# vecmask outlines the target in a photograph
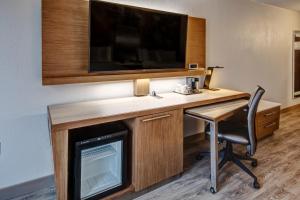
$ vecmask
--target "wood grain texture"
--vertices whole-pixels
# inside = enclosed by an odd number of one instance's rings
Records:
[[[255,121],[256,135],[257,139],[260,140],[268,136],[272,135],[274,131],[275,131],[279,128],[280,110],[280,105],[281,104],[262,100],[259,104],[257,112]],[[220,103],[206,106],[202,107],[188,109],[184,112],[193,116],[197,116],[212,121],[219,121],[227,118],[236,114],[235,111],[247,105],[249,100],[239,99],[241,100],[236,100],[228,102]]]
[[[197,18],[189,16],[188,19],[188,29],[187,38],[186,59],[186,68],[188,68],[188,65],[192,63],[197,63],[200,69],[201,68],[205,68],[206,66],[206,20],[201,18]]]
[[[258,140],[264,139],[265,137],[270,136],[279,128],[280,112],[280,106],[282,106],[278,103],[262,100],[261,100],[259,104],[256,116],[255,124],[256,132],[256,136]]]
[[[158,94],[164,98],[158,99],[150,96],[140,97],[132,97],[113,99],[65,104],[49,106],[49,115],[51,118],[51,127],[55,130],[77,128],[92,125],[108,122],[127,119],[172,110],[179,109],[183,109],[205,105],[221,102],[249,97],[249,94],[242,92],[223,89],[217,91],[204,90],[202,94],[188,95],[188,96],[175,93]]]
[[[59,0],[55,1],[47,0],[42,0],[42,50],[43,78],[48,77],[59,77],[82,76],[88,75],[88,24],[89,2],[84,0]]]
[[[42,0],[42,70],[43,84],[48,85],[80,83],[125,80],[129,80],[147,78],[154,78],[203,75],[205,70],[177,70],[173,71],[159,70],[148,72],[143,71],[127,72],[110,72],[88,73],[89,37],[88,31],[89,11],[89,1],[83,0]],[[193,21],[189,23],[187,39],[188,62],[194,61],[198,63],[201,68],[205,67],[205,24],[202,19],[188,17]]]
[[[279,123],[280,111],[280,107],[273,107],[275,108],[271,108],[267,110],[262,111],[257,113],[256,118],[257,119],[256,121],[257,125],[263,125],[267,124],[271,122],[278,121]]]
[[[60,200],[64,200],[68,199],[68,131],[66,130],[64,131],[52,132],[51,136],[52,140],[53,160],[54,160],[55,180],[57,191],[57,199]]]
[[[144,97],[133,97],[69,104],[49,106],[48,110],[49,114],[49,120],[52,134],[53,152],[55,167],[55,171],[57,190],[57,196],[59,200],[63,199],[67,199],[68,183],[68,131],[65,130],[113,121],[128,119],[137,117],[137,120],[144,120],[143,123],[139,122],[132,126],[135,133],[134,142],[141,143],[138,145],[134,145],[133,151],[134,153],[133,158],[136,162],[133,168],[133,182],[136,190],[140,190],[150,185],[175,175],[181,172],[183,163],[182,158],[183,154],[182,150],[183,146],[183,121],[182,117],[185,104],[198,105],[202,105],[224,100],[248,97],[247,93],[221,89],[215,92],[208,90],[202,94],[199,94],[187,96],[174,93],[162,94],[163,98],[159,99],[150,96]],[[148,157],[152,159],[146,162],[145,166],[153,166],[145,171],[137,170],[138,163],[143,158]],[[145,121],[146,119],[161,116],[164,111],[171,117],[163,118],[158,118],[152,121]],[[134,154],[143,152],[147,155]],[[148,114],[152,116],[141,117]],[[159,172],[156,177],[154,172]],[[148,149],[142,152],[142,148]],[[140,125],[146,123],[145,127]],[[146,176],[150,172],[151,176]],[[157,157],[156,163],[154,158]],[[176,111],[170,111],[176,109]]]
[[[209,176],[210,170],[208,157],[198,162],[195,157],[200,151],[204,151],[208,147],[209,143],[203,140],[203,135],[195,135],[186,139],[184,145],[185,159],[185,171],[183,175],[164,184],[159,187],[155,186],[147,190],[141,194],[134,194],[131,196],[119,198],[125,200],[133,199],[140,200],[198,200],[202,199],[219,200],[251,200],[255,199],[260,200],[269,200],[273,199],[288,200],[295,200],[299,198],[300,194],[300,159],[299,155],[300,145],[300,107],[295,108],[295,109],[282,113],[280,120],[280,128],[272,136],[258,142],[258,148],[255,157],[258,161],[258,168],[251,168],[250,164],[248,165],[251,169],[258,177],[262,187],[258,190],[252,188],[252,181],[250,177],[232,163],[226,164],[220,173],[220,179],[221,187],[219,192],[215,194],[211,194],[209,190]],[[47,189],[28,194],[12,199],[13,200],[22,200],[26,199],[35,200],[56,200],[55,190]],[[243,146],[240,151],[245,151]]]
[[[136,118],[135,120],[133,138],[134,152],[133,163],[134,167],[133,184],[136,191],[139,191],[154,184],[178,174],[183,171],[183,114],[182,110],[169,111],[171,112],[160,113],[153,115]]]
[[[151,190],[147,193],[134,199],[136,200],[148,200],[152,199],[159,200],[172,200],[176,199],[189,200],[207,199],[216,200],[232,199],[237,200],[269,199],[292,200],[298,199],[300,192],[300,159],[299,155],[300,145],[300,108],[282,114],[280,121],[280,128],[276,131],[274,135],[263,140],[259,141],[257,151],[254,157],[258,159],[258,166],[255,168],[251,167],[250,163],[246,163],[256,176],[257,175],[261,185],[261,189],[257,190],[252,187],[252,179],[240,169],[230,162],[220,171],[220,176],[219,180],[220,186],[220,191],[215,194],[211,194],[209,190],[210,183],[209,179],[210,169],[208,156],[199,162],[195,158],[199,152],[207,150],[209,146],[208,142],[202,140],[200,135],[191,136],[185,140],[185,169],[187,169],[183,175],[176,180],[157,188]],[[245,152],[245,147],[237,146],[236,150],[239,152]]]
[[[211,121],[218,121],[223,120],[234,114],[234,112],[247,105],[248,104],[248,100],[242,99],[238,99],[240,100],[236,100],[228,102],[219,103],[205,106],[201,107],[193,108],[185,110],[186,113],[191,115],[194,116],[200,117]]]
[[[262,139],[273,134],[275,130],[277,130],[279,127],[280,111],[280,107],[276,107],[266,110],[262,111],[257,113],[256,118],[256,125],[255,123],[256,129],[256,136],[258,140]]]
[[[300,104],[296,104],[296,105],[291,106],[281,109],[281,113],[284,113],[289,112],[293,110],[296,110],[300,108]]]
[[[145,72],[145,71],[138,73],[136,70],[134,74],[123,73],[125,74],[111,74],[107,73],[103,74],[99,74],[92,73],[85,76],[80,75],[78,76],[59,76],[43,77],[43,85],[56,85],[63,84],[84,83],[98,82],[109,81],[130,80],[136,79],[155,78],[173,77],[186,76],[197,76],[204,75],[205,73],[204,69],[200,69],[196,70],[187,70],[165,71],[157,71]]]

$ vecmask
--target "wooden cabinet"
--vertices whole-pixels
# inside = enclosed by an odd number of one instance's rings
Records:
[[[89,17],[89,0],[42,0],[42,79],[43,85],[50,85],[93,82],[125,80],[130,80],[148,78],[176,77],[179,76],[195,76],[204,75],[205,62],[206,20],[201,18],[189,17],[188,20],[187,39],[186,50],[187,58],[186,69],[178,70],[158,70],[146,72],[143,70],[136,70],[133,72],[105,72],[89,73],[88,67],[89,63],[89,31],[88,27]],[[200,70],[188,70],[188,63],[198,63]]]
[[[249,97],[249,94],[241,92],[222,89],[216,93],[205,90],[203,99],[203,94],[197,94],[188,96],[184,96],[184,102],[182,95],[174,93],[160,94],[164,98],[159,99],[150,97],[129,97],[117,99],[112,99],[56,105],[52,105],[48,107],[48,117],[52,140],[57,197],[58,200],[66,200],[69,198],[68,193],[68,162],[70,153],[68,145],[69,141],[69,130],[84,127],[121,120],[127,122],[132,132],[132,145],[132,156],[129,168],[132,169],[132,184],[128,188],[114,194],[106,199],[113,199],[133,190],[138,191],[151,185],[180,173],[183,171],[183,109],[207,105],[231,100],[235,100]]]
[[[279,128],[280,110],[280,104],[272,102],[265,101],[261,101],[259,105],[258,110],[256,117],[256,135],[258,140],[262,139],[273,134],[273,132]]]
[[[189,16],[188,21],[188,31],[187,38],[186,59],[186,66],[188,69],[188,65],[192,63],[196,63],[198,64],[200,68],[202,68],[207,65],[206,64],[206,59],[205,61],[206,53],[206,21],[205,19],[197,18]]]
[[[134,121],[133,146],[133,184],[137,192],[145,188],[182,172],[183,170],[183,113],[181,109],[172,111],[136,118]]]

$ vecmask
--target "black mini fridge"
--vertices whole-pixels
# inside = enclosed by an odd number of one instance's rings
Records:
[[[71,199],[78,200],[97,200],[123,189],[128,185],[128,138],[129,132],[126,126],[121,122],[114,122],[100,125],[70,130],[70,154],[69,169],[70,173],[69,178],[69,194],[71,195]]]

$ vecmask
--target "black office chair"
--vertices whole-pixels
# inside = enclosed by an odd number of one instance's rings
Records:
[[[247,106],[239,111],[242,113],[236,113],[238,117],[234,117],[230,119],[219,123],[219,132],[218,137],[221,142],[226,142],[226,146],[224,150],[223,157],[219,165],[219,170],[229,161],[233,162],[254,179],[253,187],[259,190],[260,186],[256,176],[240,161],[242,160],[251,161],[252,166],[255,167],[257,166],[257,160],[251,157],[256,153],[257,142],[255,128],[255,122],[256,114],[259,102],[262,96],[266,91],[258,85],[257,91],[251,97]],[[246,155],[241,155],[234,153],[232,144],[239,144],[247,146],[247,151]],[[209,127],[207,127],[205,131],[209,131]]]

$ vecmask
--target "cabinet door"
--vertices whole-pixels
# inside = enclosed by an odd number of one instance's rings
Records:
[[[182,110],[174,110],[176,111],[171,111],[148,116],[136,118],[135,123],[135,129],[133,139],[134,144],[133,163],[133,182],[136,191],[138,191],[182,172],[183,168],[183,115]]]

